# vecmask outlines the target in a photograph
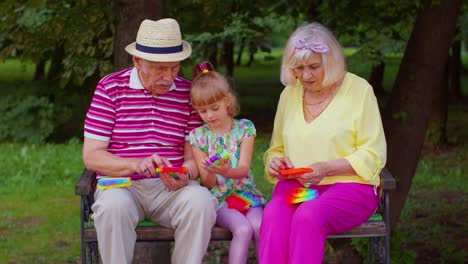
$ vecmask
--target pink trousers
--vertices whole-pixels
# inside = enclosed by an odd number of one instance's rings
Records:
[[[374,189],[374,186],[354,183],[338,183],[331,185],[317,185],[309,187],[317,190],[320,195],[316,199],[297,204],[290,205],[285,202],[285,195],[288,190],[294,187],[303,187],[296,180],[287,180],[278,182],[275,188],[270,201],[264,209],[260,234],[259,263],[270,264],[322,263],[327,235],[344,232],[366,221],[376,210],[378,203],[378,195]]]

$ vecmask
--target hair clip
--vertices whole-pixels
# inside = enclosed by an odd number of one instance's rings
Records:
[[[198,65],[200,66],[199,67],[203,74],[204,73],[208,73],[209,71],[207,67],[206,63],[202,63]]]
[[[293,37],[292,39],[292,43],[296,50],[301,50],[308,49],[318,53],[325,53],[329,51],[330,50],[328,46],[319,42],[315,42],[306,40],[303,38],[297,37]]]

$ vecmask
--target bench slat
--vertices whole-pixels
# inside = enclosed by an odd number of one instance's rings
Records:
[[[352,229],[342,233],[334,235],[329,235],[328,238],[333,238],[354,237],[374,237],[385,236],[386,234],[385,222],[381,221],[373,221],[371,222],[367,222],[360,225]]]
[[[136,228],[137,236],[137,241],[174,241],[174,231],[173,229],[161,226],[139,226]],[[211,236],[211,240],[232,240],[232,235],[230,231],[226,229],[221,227],[216,226],[212,228]],[[84,239],[88,242],[97,241],[97,235],[96,231],[94,227],[87,227],[84,231]]]
[[[346,232],[335,235],[327,236],[330,238],[353,237],[372,237],[385,236],[385,223],[382,221],[374,221],[372,222],[367,222]],[[137,241],[174,241],[174,231],[173,229],[161,226],[139,226],[136,228],[137,236]],[[212,228],[211,240],[221,241],[230,240],[232,239],[232,235],[230,231],[221,227],[216,226]],[[96,241],[97,235],[94,227],[87,227],[84,232],[84,237],[86,241]]]

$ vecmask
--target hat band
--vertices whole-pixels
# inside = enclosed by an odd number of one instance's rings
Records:
[[[147,53],[158,54],[166,54],[175,53],[183,51],[183,45],[174,46],[170,47],[152,47],[141,45],[137,43],[136,44],[136,50]]]

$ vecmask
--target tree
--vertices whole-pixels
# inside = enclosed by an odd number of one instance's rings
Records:
[[[449,58],[443,72],[442,78],[433,98],[431,110],[431,114],[427,130],[426,129],[424,144],[434,149],[439,149],[445,147],[447,144],[447,138],[446,133],[448,114],[448,89],[449,73],[448,75],[449,67]]]
[[[71,135],[76,136],[82,135],[82,119],[85,110],[89,105],[90,93],[87,84],[98,78],[100,74],[109,72],[111,67],[113,20],[112,3],[103,0],[91,1],[69,1],[55,0],[41,1],[27,0],[23,1],[5,0],[0,3],[0,16],[3,20],[0,24],[0,60],[13,58],[25,61],[33,61],[37,66],[37,72],[36,79],[41,79],[44,85],[41,89],[31,90],[27,94],[46,100],[48,104],[53,106],[53,119],[41,120],[55,124],[55,139],[67,140]],[[13,100],[22,101],[25,94],[18,91]],[[44,71],[45,61],[50,61],[50,66],[48,74]]]
[[[453,42],[451,49],[451,53],[449,59],[449,65],[448,63],[449,69],[449,96],[456,99],[460,99],[462,95],[461,94],[461,74],[462,70],[461,53],[461,38],[462,36],[460,30],[460,24],[457,28],[457,36]]]
[[[262,23],[261,18],[272,8],[261,8],[273,2],[264,0],[254,2],[245,0],[215,1],[217,0],[199,0],[185,1],[171,1],[168,5],[169,16],[178,17],[182,28],[187,35],[187,40],[192,43],[193,51],[193,56],[189,59],[193,62],[197,62],[201,60],[209,59],[214,65],[223,64],[226,69],[226,73],[229,77],[233,77],[234,73],[234,56],[236,48],[243,46],[247,47],[249,53],[253,53],[265,47],[264,42],[270,31],[268,24]]]
[[[431,112],[432,101],[444,77],[445,68],[447,64],[449,48],[454,35],[457,19],[461,6],[461,0],[446,0],[434,1],[424,0],[421,4],[397,77],[390,99],[383,115],[384,124],[388,145],[388,156],[387,167],[397,179],[397,188],[391,197],[391,225],[395,226],[402,210],[414,176]]]
[[[114,69],[119,70],[133,65],[131,58],[124,48],[129,44],[135,41],[138,29],[142,21],[145,19],[157,20],[163,18],[165,13],[165,0],[135,0],[131,1],[121,0],[117,0],[115,4],[116,22],[114,40]]]
[[[109,59],[112,52],[113,11],[108,1],[101,0],[97,1],[74,1],[70,2],[57,0],[41,1],[30,0],[26,1],[19,1],[7,0],[0,3],[0,15],[3,20],[0,26],[0,59],[15,58],[22,60],[32,60],[39,65],[45,59],[51,59],[52,75],[47,78],[57,80],[62,88],[70,82],[79,85],[83,84],[88,77],[92,76],[98,68],[105,72],[109,71],[110,67]]]
[[[334,31],[342,44],[346,46],[356,47],[356,51],[348,60],[349,64],[358,64],[367,66],[371,68],[371,74],[368,79],[373,87],[376,94],[384,94],[383,83],[385,64],[385,54],[392,52],[401,52],[404,48],[411,29],[410,25],[414,23],[415,12],[417,8],[418,1],[394,0],[396,1],[376,0],[365,0],[361,1],[325,1],[318,7],[320,19]]]

